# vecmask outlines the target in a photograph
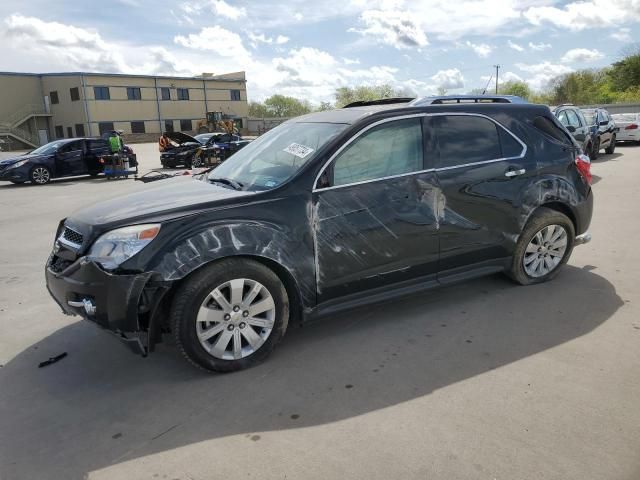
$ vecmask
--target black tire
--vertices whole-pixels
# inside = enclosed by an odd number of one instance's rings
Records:
[[[230,372],[245,369],[262,362],[272,351],[285,333],[289,318],[289,302],[286,290],[279,278],[273,271],[257,261],[243,258],[229,258],[214,263],[199,270],[186,280],[178,289],[175,294],[169,317],[172,332],[178,348],[186,359],[195,366],[217,372]],[[196,320],[198,312],[204,300],[215,288],[233,279],[249,279],[260,283],[269,291],[275,303],[275,318],[271,333],[258,349],[244,358],[229,360],[214,357],[205,350],[198,339],[196,329]]]
[[[610,143],[610,145],[605,149],[605,153],[608,154],[612,154],[615,152],[616,144],[616,136],[614,135],[611,140]]]
[[[600,143],[599,139],[594,142],[594,143],[589,156],[591,160],[595,160],[598,158],[599,154],[600,147]]]
[[[570,257],[572,252],[575,240],[575,228],[572,221],[564,214],[554,210],[545,207],[541,207],[532,215],[522,232],[515,248],[511,266],[507,272],[507,275],[516,282],[522,285],[527,285],[545,282],[555,277],[566,263]],[[531,277],[525,270],[523,262],[526,249],[529,244],[536,234],[548,225],[560,225],[565,229],[567,236],[567,244],[566,249],[562,258],[558,265],[546,275],[538,277]]]
[[[37,185],[44,185],[50,182],[51,178],[51,172],[48,167],[41,165],[36,165],[31,169],[29,177],[32,184]]]
[[[200,168],[203,164],[202,158],[194,155],[194,156],[191,161],[191,168]]]

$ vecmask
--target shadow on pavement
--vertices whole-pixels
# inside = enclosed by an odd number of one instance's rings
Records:
[[[349,312],[303,328],[292,329],[266,363],[247,371],[225,375],[209,375],[196,370],[182,360],[172,346],[163,346],[147,359],[132,356],[117,340],[82,321],[61,329],[18,355],[0,370],[0,477],[14,479],[81,479],[90,472],[129,460],[214,438],[319,425],[361,415],[424,396],[436,390],[517,361],[585,335],[604,323],[623,303],[611,284],[592,270],[569,266],[551,283],[522,288],[497,275],[370,308]],[[46,368],[37,369],[38,362],[65,351],[68,357]],[[163,470],[160,465],[150,467],[149,476]]]

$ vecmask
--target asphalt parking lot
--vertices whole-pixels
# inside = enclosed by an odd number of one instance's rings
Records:
[[[59,220],[84,204],[146,188],[140,181],[97,178],[57,180],[46,186],[0,184],[0,479],[216,479],[220,478],[299,479],[361,478],[366,479],[601,479],[631,480],[640,478],[640,253],[640,147],[620,146],[614,155],[603,155],[593,164],[595,199],[592,243],[576,248],[567,268],[552,283],[522,288],[497,275],[368,309],[342,314],[304,328],[292,329],[267,362],[255,368],[230,375],[207,375],[185,363],[170,343],[146,359],[135,356],[111,336],[74,317],[64,316],[45,290],[43,270]],[[136,145],[142,172],[159,166],[156,144]],[[64,351],[69,357],[40,370],[38,363]]]

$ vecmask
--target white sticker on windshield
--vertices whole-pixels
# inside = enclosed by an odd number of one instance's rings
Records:
[[[300,144],[295,143],[291,143],[290,145],[283,150],[284,151],[300,158],[304,158],[315,150],[311,148]]]

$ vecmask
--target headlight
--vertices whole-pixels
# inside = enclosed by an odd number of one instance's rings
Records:
[[[106,269],[111,270],[116,268],[125,261],[138,253],[152,241],[156,237],[160,230],[161,224],[143,224],[116,229],[108,232],[99,237],[93,244],[89,253],[88,258],[99,263]]]
[[[17,168],[22,166],[29,162],[29,159],[23,159],[25,160],[21,160],[7,167],[7,169]]]

